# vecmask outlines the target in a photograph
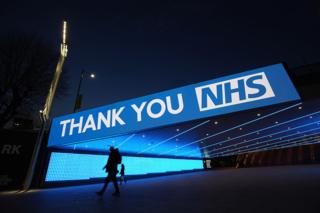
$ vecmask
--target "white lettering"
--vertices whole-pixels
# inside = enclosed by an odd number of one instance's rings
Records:
[[[152,118],[158,118],[162,116],[165,112],[166,108],[166,106],[163,100],[159,99],[154,99],[148,103],[147,108],[147,114]],[[154,104],[159,104],[161,108],[159,112],[157,113],[153,113],[151,110],[151,109]]]
[[[70,123],[71,120],[70,119],[68,120],[64,120],[60,122],[60,125],[63,125],[62,130],[61,138],[62,137],[66,136],[65,135],[66,127],[68,123]]]
[[[177,93],[178,101],[178,108],[174,110],[175,109],[172,109],[171,97],[169,96],[166,97],[167,109],[168,109],[169,113],[174,114],[179,114],[181,111],[182,113],[182,111],[184,107],[183,98],[181,93],[179,93],[178,95]]]
[[[98,118],[97,129],[100,130],[101,128],[101,123],[103,122],[106,127],[109,128],[110,128],[110,122],[111,110],[107,110],[107,119],[102,112],[99,112],[98,114]]]
[[[112,109],[112,126],[113,128],[116,124],[117,121],[120,125],[124,125],[125,123],[120,117],[120,115],[125,108],[126,107],[121,107],[117,112],[117,109]]]
[[[236,105],[249,102],[275,97],[274,93],[266,75],[264,72],[262,72],[253,74],[232,79],[225,81],[209,84],[204,86],[196,87],[195,90],[200,111],[205,111],[228,106]]]
[[[137,114],[137,121],[140,122],[141,122],[142,118],[142,111],[144,108],[146,104],[146,102],[141,102],[143,103],[139,106],[141,107],[137,107],[137,106],[136,104],[132,104],[131,106],[135,111]]]
[[[94,131],[96,130],[96,126],[94,121],[92,113],[91,115],[90,113],[87,119],[84,127],[82,131],[82,133],[84,133],[88,130],[86,129],[90,129],[88,128],[92,129]]]
[[[74,128],[78,128],[78,134],[80,134],[82,130],[83,116],[80,116],[79,122],[77,123],[75,123],[75,119],[71,119],[70,129],[69,131],[69,135],[72,135],[73,134],[73,130]]]

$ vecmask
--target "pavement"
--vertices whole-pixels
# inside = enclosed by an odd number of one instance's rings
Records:
[[[161,177],[133,180],[121,186],[121,197],[112,197],[113,187],[111,183],[102,198],[95,194],[102,186],[102,184],[87,185],[49,189],[34,190],[26,193],[16,193],[12,192],[0,193],[0,213],[15,212],[71,212],[120,212],[141,213],[146,212],[150,213],[177,212],[210,212],[214,213],[227,212],[237,213],[242,212],[266,212],[270,213],[283,212],[301,212],[305,213],[314,212],[320,213],[320,202],[319,198],[320,188],[320,165],[305,165],[301,166],[284,166],[219,170],[205,171]]]

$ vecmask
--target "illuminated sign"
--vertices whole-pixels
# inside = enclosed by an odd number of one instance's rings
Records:
[[[50,133],[48,146],[54,146],[71,144],[79,142],[121,135],[152,128],[208,117],[265,106],[290,101],[299,100],[300,98],[285,69],[281,63],[249,71],[187,86],[117,103],[88,110],[60,117],[53,119]]]
[[[49,164],[45,180],[46,182],[78,180],[88,180],[92,178],[105,178],[106,175],[105,171],[101,169],[106,163],[108,156],[104,155],[71,153],[63,153],[53,152],[50,157]],[[122,156],[122,162],[126,168],[125,175],[141,175],[161,173],[183,171],[201,169],[203,169],[203,160],[187,159],[154,158],[146,157]]]

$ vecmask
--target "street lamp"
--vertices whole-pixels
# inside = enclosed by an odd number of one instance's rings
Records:
[[[80,94],[83,78],[87,76],[92,79],[95,79],[96,77],[95,73],[89,73],[84,70],[82,70],[81,73],[79,82],[77,91],[76,98],[74,106],[73,112],[76,112],[80,110],[82,102],[82,98],[83,96],[84,95]]]

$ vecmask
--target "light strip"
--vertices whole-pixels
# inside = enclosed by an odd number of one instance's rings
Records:
[[[315,144],[320,143],[319,139],[315,139],[313,140],[312,140],[306,143],[302,143],[293,145],[283,146],[275,148],[265,148],[260,150],[247,152],[239,153],[237,153],[237,152],[225,155],[219,156],[222,157],[230,156],[234,155],[238,155],[250,153],[260,152],[272,150],[277,150],[286,148],[295,147],[303,145]],[[301,141],[303,141],[302,139]],[[219,157],[218,155],[217,157]]]
[[[277,140],[280,138],[285,138],[290,137],[296,135],[302,134],[308,132],[314,131],[315,130],[320,129],[320,127],[318,127],[316,128],[304,131],[297,133],[292,134],[284,136],[283,136],[276,138],[264,141],[263,141],[253,144],[246,145],[249,147],[250,146],[254,146],[258,144],[267,143],[272,141]],[[220,152],[215,154],[211,154],[208,156],[214,156],[218,155],[222,153],[229,152],[231,152],[235,150],[239,150],[242,148],[240,147],[236,148],[231,150],[229,150],[222,152]],[[307,137],[305,136],[301,136],[297,137],[289,140],[299,139],[297,138]],[[259,147],[255,147],[254,149],[255,149]],[[309,136],[312,135],[311,133]],[[314,133],[317,134],[319,133]],[[263,144],[262,146],[264,146]],[[252,149],[251,147],[250,149]]]
[[[308,132],[314,131],[320,129],[318,128],[320,127],[308,130],[302,132],[296,133],[289,135],[276,138],[264,141],[258,142],[254,144],[247,145],[246,147],[250,147],[255,146],[259,144],[266,143],[276,140],[289,137],[296,135],[302,134]],[[213,154],[211,154],[208,156],[215,155],[219,155],[220,153],[233,152],[235,153],[244,148],[245,147],[240,147],[230,150],[228,150]],[[245,148],[245,150],[258,150],[256,149],[264,146],[266,145],[261,145],[263,146],[251,148]],[[296,137],[288,140],[292,140],[305,137],[307,136],[300,136]],[[310,134],[309,136],[316,134],[319,134],[317,133],[313,133],[315,134]],[[235,150],[239,150],[238,151],[234,152]],[[277,143],[272,143],[275,144]],[[271,143],[270,145],[272,145]]]
[[[66,44],[67,32],[67,22],[65,21],[63,21],[63,28],[62,43],[65,44]]]
[[[313,141],[318,140],[320,139],[319,135],[306,139],[303,139],[295,141],[292,141],[288,143],[282,144],[278,144],[274,146],[264,148],[263,150],[270,150],[274,149],[285,148],[289,147],[294,144],[297,146],[297,145],[301,146],[299,145],[305,145],[303,144],[309,143]]]
[[[302,104],[303,103],[298,103],[280,110],[277,111],[266,115],[252,120],[239,125],[235,126],[223,131],[219,132],[215,134],[193,142],[187,144],[173,149],[171,149],[165,152],[159,154],[157,155],[161,155],[172,152],[174,151],[185,147],[201,141],[206,140],[213,137],[227,132],[238,128],[252,123],[260,120],[271,116],[287,110],[293,108]]]
[[[210,120],[206,120],[208,121],[203,122],[184,131],[169,138],[162,141],[147,148],[139,152],[137,152],[137,154],[141,154],[160,145],[177,137],[186,133],[206,124],[209,122],[210,122]]]
[[[320,121],[315,121],[317,122],[310,122],[312,123],[302,125],[292,128],[281,131],[267,135],[262,136],[257,138],[255,138],[248,140],[235,144],[230,145],[216,149],[214,149],[208,152],[211,153],[220,150],[235,146],[236,144],[236,146],[247,143],[258,140],[264,138],[279,134],[292,131],[300,128],[316,124]],[[266,141],[262,141],[261,143],[265,142],[269,141],[268,140]],[[236,149],[240,148],[242,147],[238,147]],[[273,139],[270,141],[274,140],[276,139]],[[285,137],[284,135],[282,138]],[[277,139],[281,137],[276,138]]]
[[[320,113],[320,111],[316,111],[318,112],[311,113],[307,115],[302,116],[280,123],[264,128],[257,130],[232,138],[218,142],[216,142],[213,144],[212,144],[198,148],[197,150],[193,150],[182,153],[182,154],[186,155],[186,154],[194,152],[198,152],[200,148],[200,150],[217,145],[220,145],[236,139],[247,136],[253,134],[258,133],[256,132],[261,132],[272,128],[275,127],[285,124],[301,119],[305,117],[307,117]]]
[[[137,134],[133,134],[128,137],[118,145],[115,147],[118,148],[128,141],[136,135]]]
[[[294,145],[286,146],[275,148],[275,150],[286,148],[301,146],[305,145],[309,145],[316,144],[320,143],[320,139],[318,138],[316,138],[316,139],[308,141],[308,142],[301,143]]]
[[[306,136],[298,137],[293,140],[292,139],[290,140],[280,141],[276,143],[272,144],[264,145],[257,150],[266,150],[266,148],[271,149],[272,149],[272,147],[286,146],[292,144],[306,141],[307,140],[313,139],[313,140],[319,137],[319,132],[316,133],[310,135],[316,135],[318,136],[314,136],[308,139],[306,139],[303,137],[308,137]],[[246,153],[256,152],[256,149],[253,149],[251,148],[247,150],[240,150],[233,153],[235,153],[239,154]],[[303,138],[304,139],[297,139],[299,138]],[[283,143],[285,144],[282,144]]]
[[[275,150],[287,148],[300,146],[304,145],[315,144],[314,142],[320,143],[319,139],[319,135],[318,137],[308,141],[306,141],[302,143],[297,143],[300,142],[304,141],[304,138],[303,140],[299,140],[295,142],[293,142],[284,146],[276,147],[277,148],[269,147],[265,148],[258,151],[242,152],[238,153],[234,153],[226,155],[224,156],[228,156],[238,154],[236,155],[251,153],[265,151],[271,150]],[[293,144],[295,145],[292,145]]]

